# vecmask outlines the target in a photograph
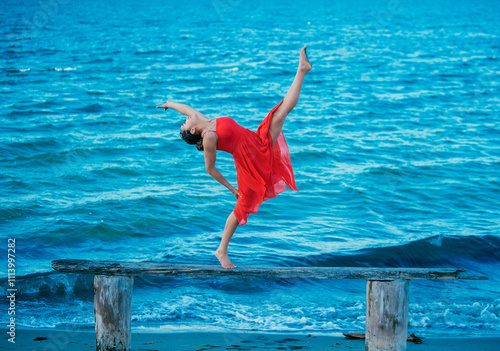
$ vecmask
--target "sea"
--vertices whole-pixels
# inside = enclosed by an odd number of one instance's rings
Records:
[[[421,336],[500,336],[500,34],[498,1],[360,0],[325,1],[233,0],[138,1],[3,0],[0,4],[0,258],[0,322],[5,330],[10,319],[9,280],[15,282],[15,318],[17,328],[94,328],[92,276],[55,272],[50,261],[65,259],[219,265],[214,253],[221,239],[226,220],[237,202],[232,193],[205,172],[204,155],[180,139],[179,130],[186,117],[174,111],[155,108],[168,100],[188,104],[210,118],[229,117],[254,132],[269,111],[283,99],[295,76],[301,46],[305,45],[313,68],[306,76],[298,104],[288,116],[283,127],[299,192],[288,190],[267,201],[237,229],[229,246],[229,257],[238,266],[295,267],[351,267],[456,268],[489,280],[411,280],[408,332]],[[331,335],[365,331],[366,280],[269,279],[220,277],[198,278],[135,277],[132,305],[132,330],[157,331],[213,330],[310,333]],[[218,150],[216,168],[237,188],[233,156]],[[16,253],[8,257],[9,242]]]

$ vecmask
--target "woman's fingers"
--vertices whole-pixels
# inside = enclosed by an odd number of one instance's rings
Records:
[[[238,190],[236,188],[233,193],[233,194],[237,200],[240,196],[241,198],[241,195],[240,195]]]

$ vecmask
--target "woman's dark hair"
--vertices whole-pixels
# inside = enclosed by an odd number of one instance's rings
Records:
[[[186,131],[181,131],[180,134],[183,140],[187,143],[192,145],[196,145],[197,150],[202,151],[204,150],[203,145],[203,139],[200,134],[191,134],[189,130],[184,130]]]

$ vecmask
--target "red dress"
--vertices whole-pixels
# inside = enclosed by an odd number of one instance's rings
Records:
[[[282,104],[283,100],[273,108],[259,126],[256,133],[237,124],[231,117],[221,117],[216,119],[216,131],[218,138],[217,150],[231,153],[234,159],[237,176],[238,189],[240,196],[234,209],[235,215],[240,225],[246,224],[249,213],[257,213],[261,203],[286,190],[285,183],[291,190],[300,191],[296,188],[288,147],[283,132],[281,132],[273,149],[271,136],[269,129],[274,111]]]

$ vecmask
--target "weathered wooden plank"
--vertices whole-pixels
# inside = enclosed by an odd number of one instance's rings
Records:
[[[484,276],[470,275],[463,270],[452,268],[385,268],[363,267],[264,267],[254,266],[238,267],[234,269],[224,269],[218,265],[171,264],[152,262],[125,262],[66,259],[52,261],[52,268],[60,272],[75,273],[83,273],[103,275],[150,275],[180,277],[195,277],[236,276],[242,278],[278,278],[291,279],[295,278],[304,279],[358,279],[373,280],[422,279],[453,279],[484,280],[489,278]]]

